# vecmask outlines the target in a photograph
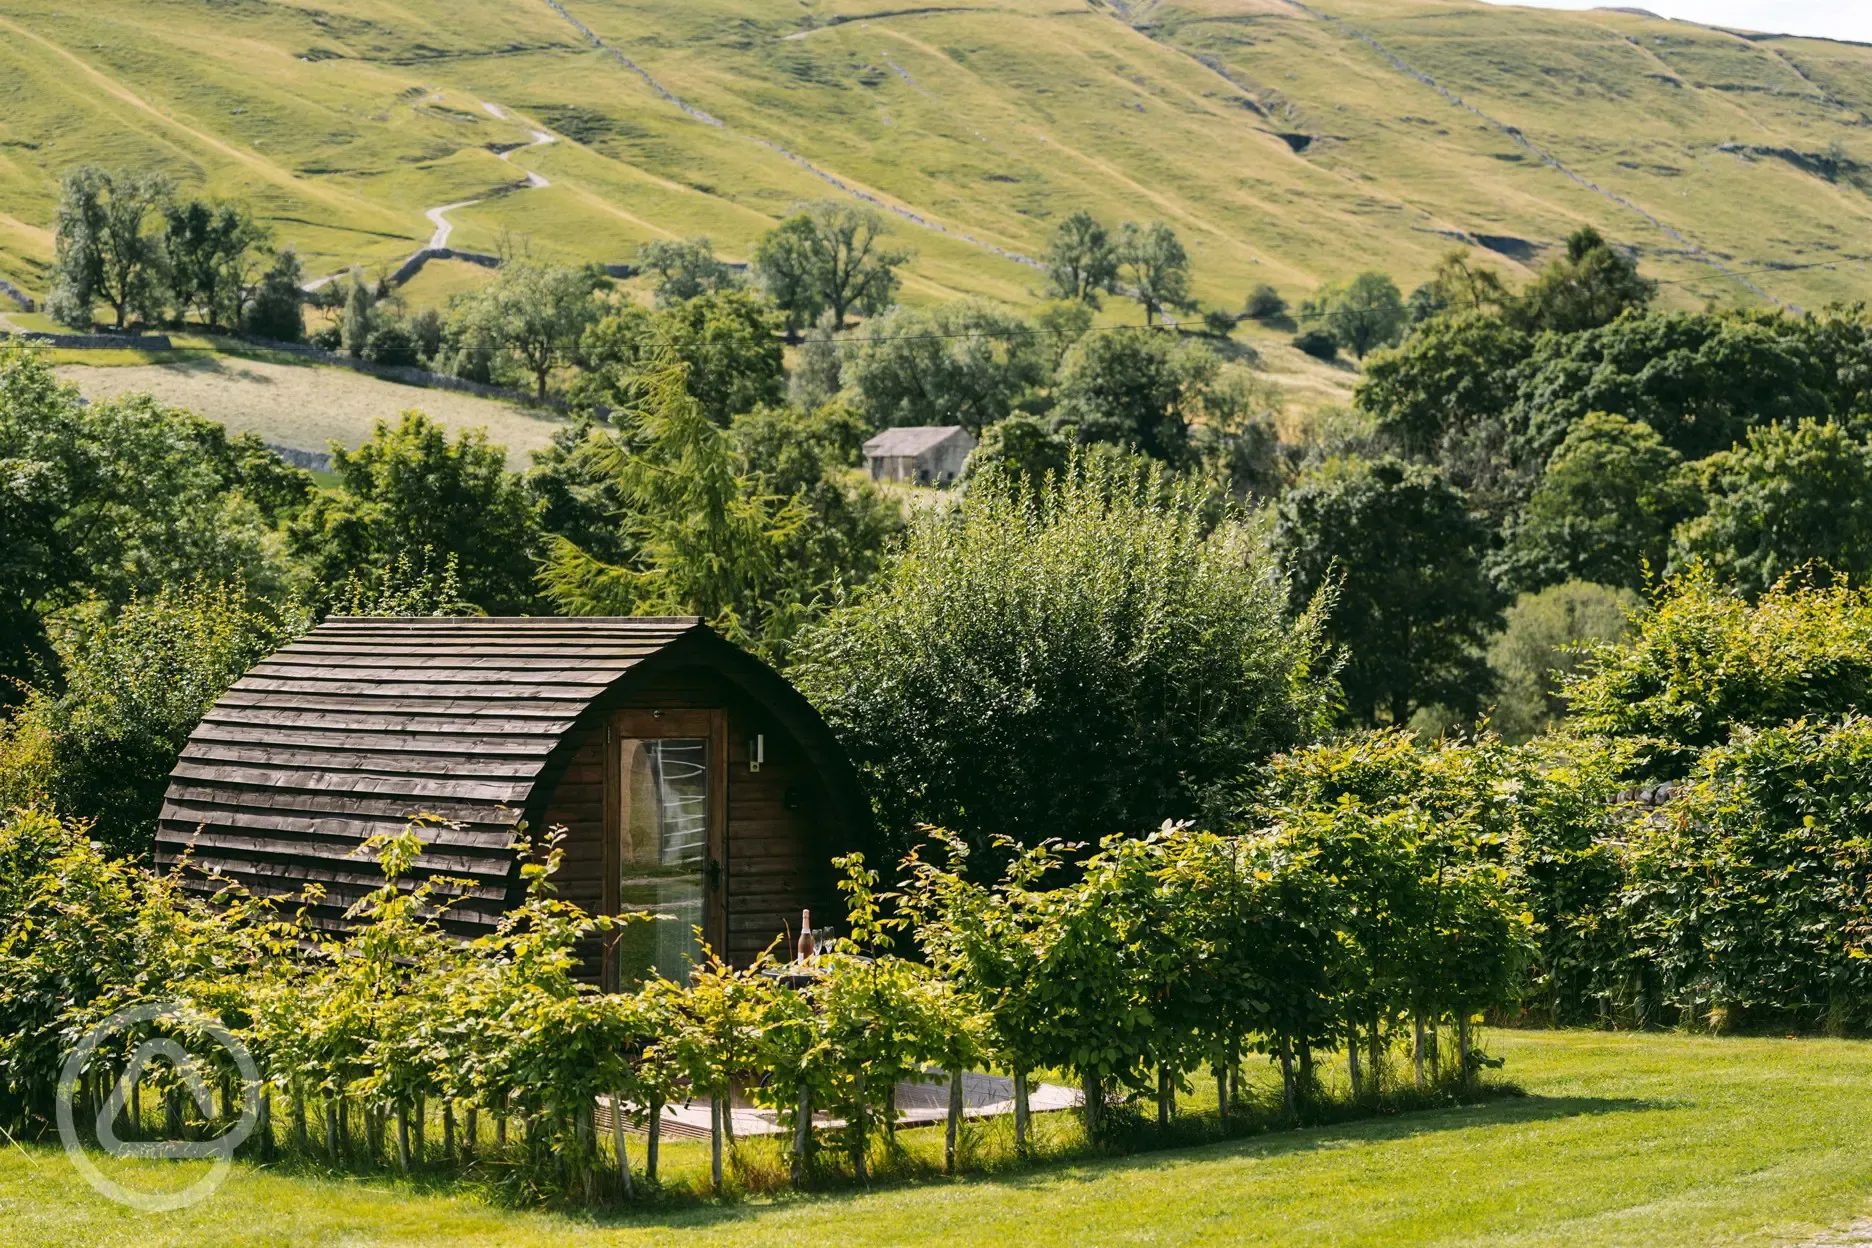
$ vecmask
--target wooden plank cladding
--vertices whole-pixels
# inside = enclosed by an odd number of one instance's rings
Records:
[[[346,907],[381,879],[363,844],[423,813],[450,821],[428,829],[417,872],[464,881],[445,923],[464,937],[486,932],[520,899],[517,839],[556,825],[566,831],[558,894],[595,912],[615,912],[623,821],[616,750],[623,735],[710,738],[710,806],[721,813],[708,842],[708,937],[718,950],[743,963],[796,926],[803,907],[823,926],[837,905],[829,859],[870,841],[870,815],[846,759],[815,711],[776,672],[691,618],[335,618],[257,664],[206,714],[174,769],[158,830],[158,862],[184,865],[190,888],[209,894],[230,878],[256,894],[297,900],[314,884],[327,891],[309,914],[321,926],[341,925]],[[589,950],[588,975],[600,975],[600,950]]]

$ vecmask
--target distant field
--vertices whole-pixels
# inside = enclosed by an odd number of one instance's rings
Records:
[[[0,1244],[195,1248],[202,1244],[546,1247],[837,1245],[853,1248],[1081,1248],[1085,1245],[1190,1245],[1268,1248],[1496,1248],[1686,1248],[1867,1243],[1820,1236],[1872,1212],[1872,1116],[1864,1111],[1864,1090],[1872,1081],[1872,1045],[1864,1041],[1740,1039],[1571,1032],[1490,1034],[1488,1042],[1527,1097],[1121,1158],[1038,1165],[997,1175],[724,1204],[679,1204],[637,1213],[574,1215],[503,1211],[466,1194],[373,1181],[295,1176],[242,1165],[210,1201],[162,1216],[131,1213],[92,1194],[54,1147],[0,1149]],[[665,1145],[671,1170],[691,1180],[707,1166],[702,1145]],[[154,1185],[156,1168],[187,1163],[120,1163],[111,1172]],[[941,1146],[939,1131],[904,1132],[908,1147],[926,1157]]]
[[[160,165],[188,189],[249,201],[316,274],[392,265],[431,236],[428,207],[480,199],[451,213],[454,246],[489,250],[504,233],[548,255],[627,261],[643,240],[705,233],[735,259],[798,200],[861,193],[893,211],[899,240],[917,251],[903,291],[914,302],[976,294],[1018,305],[1038,296],[1044,276],[1030,265],[1063,215],[1084,206],[1107,220],[1164,218],[1187,240],[1202,301],[1230,308],[1264,280],[1293,296],[1356,270],[1379,266],[1412,284],[1452,245],[1481,247],[1503,271],[1525,278],[1573,228],[1588,222],[1637,249],[1673,305],[1780,300],[1812,307],[1872,290],[1872,48],[1810,39],[1745,37],[1625,11],[1564,12],[1492,7],[1470,0],[965,0],[933,6],[821,0],[775,5],[743,0],[489,0],[289,3],[99,0],[80,6],[0,0],[0,276],[44,292],[58,173],[81,162]],[[558,141],[500,155],[539,131]],[[552,185],[513,190],[532,171]]]
[[[397,288],[398,296],[411,308],[445,308],[453,297],[479,288],[493,277],[495,271],[468,262],[456,260],[431,260],[412,279]]]
[[[116,367],[64,364],[58,371],[90,398],[105,398],[131,391],[146,391],[166,404],[187,408],[236,430],[252,431],[273,444],[322,452],[332,440],[352,448],[369,436],[376,420],[394,420],[403,409],[419,409],[451,429],[484,427],[492,440],[507,447],[509,467],[520,469],[531,463],[526,452],[547,444],[560,418],[532,408],[453,392],[401,385],[335,367],[286,364],[228,356],[203,356],[174,363],[127,363]]]

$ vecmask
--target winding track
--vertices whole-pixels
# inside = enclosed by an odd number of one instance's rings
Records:
[[[453,227],[446,213],[486,201],[491,195],[436,206],[425,210],[423,215],[432,223],[433,231],[427,243],[404,260],[404,265],[420,256],[447,250]],[[541,174],[528,170],[523,180],[497,190],[493,194],[498,195],[551,186],[550,181]],[[499,153],[499,159],[506,161],[517,151],[557,142],[557,137],[543,130],[529,129],[530,142]],[[301,289],[311,292],[344,275],[349,269],[336,273],[328,274],[304,283]],[[512,117],[496,103],[482,101],[482,108],[499,121],[513,121]]]
[[[453,225],[445,218],[448,212],[482,202],[491,196],[481,196],[473,199],[442,205],[426,210],[424,215],[436,226],[426,249],[439,251],[447,248]],[[518,150],[550,144],[557,141],[556,136],[538,129],[529,129],[530,141],[526,144],[499,153],[499,159],[506,161]],[[501,194],[527,189],[542,188],[551,185],[548,179],[534,171],[526,171],[524,181],[495,192]],[[483,100],[482,108],[498,120],[511,121],[511,117],[500,106]]]

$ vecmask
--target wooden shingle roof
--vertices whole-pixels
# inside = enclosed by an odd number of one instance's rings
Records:
[[[234,684],[204,717],[173,770],[157,833],[158,862],[165,867],[190,854],[192,887],[211,888],[206,873],[221,873],[264,895],[295,895],[316,881],[332,895],[312,916],[334,922],[353,898],[382,882],[375,860],[357,849],[372,835],[397,831],[417,811],[439,815],[460,827],[430,829],[420,870],[467,880],[452,917],[461,928],[486,928],[511,903],[515,881],[514,825],[538,820],[541,776],[558,760],[579,719],[646,659],[697,645],[733,649],[693,618],[337,618],[261,662]]]

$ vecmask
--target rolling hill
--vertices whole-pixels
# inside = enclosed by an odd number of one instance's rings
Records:
[[[1867,295],[1872,254],[1872,46],[1728,33],[1623,11],[1557,12],[1434,0],[655,0],[0,0],[0,275],[33,292],[45,289],[57,175],[78,162],[161,166],[186,187],[248,200],[319,274],[357,263],[387,268],[432,237],[429,209],[448,204],[453,246],[490,250],[504,233],[542,252],[616,262],[649,238],[704,233],[737,258],[796,201],[859,194],[889,208],[916,254],[905,295],[918,300],[973,294],[1023,304],[1043,283],[1033,262],[1059,218],[1081,205],[1108,219],[1165,218],[1186,238],[1203,301],[1233,307],[1259,281],[1293,294],[1364,267],[1385,267],[1408,285],[1458,242],[1488,249],[1509,272],[1522,273],[1581,222],[1635,247],[1677,304],[1713,299],[1813,306]]]

